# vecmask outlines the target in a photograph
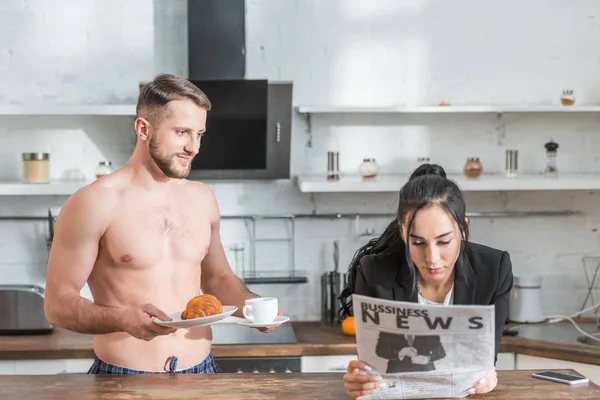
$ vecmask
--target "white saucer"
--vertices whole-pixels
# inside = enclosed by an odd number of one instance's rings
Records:
[[[280,325],[290,320],[290,317],[286,316],[277,316],[274,321],[269,322],[265,323],[257,323],[253,321],[246,319],[237,322],[237,324],[250,327],[266,327]]]
[[[235,306],[223,306],[223,311],[222,313],[210,316],[186,320],[181,320],[181,312],[176,312],[167,315],[172,318],[172,321],[162,321],[155,317],[152,321],[159,325],[180,329],[181,328],[187,328],[199,326],[204,326],[213,324],[225,319],[233,314],[238,308]]]

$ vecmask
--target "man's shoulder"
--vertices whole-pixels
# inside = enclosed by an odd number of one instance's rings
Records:
[[[204,194],[208,194],[206,193],[212,194],[213,192],[209,185],[201,181],[195,180],[183,179],[181,182],[183,186],[184,187],[189,190],[194,191],[197,193]]]
[[[214,201],[215,195],[211,187],[202,181],[190,180],[184,179],[181,183],[182,188],[193,197],[203,201]]]
[[[203,210],[209,210],[212,220],[216,222],[220,217],[220,212],[217,200],[214,192],[210,186],[203,182],[194,180],[188,180],[186,179],[181,182],[182,186],[187,193],[189,193],[191,199],[197,204],[201,204]]]
[[[78,209],[84,212],[89,212],[100,213],[104,210],[112,210],[116,204],[118,204],[123,195],[127,186],[120,177],[114,177],[109,175],[96,180],[84,186],[73,193],[66,201],[61,209],[70,208]]]

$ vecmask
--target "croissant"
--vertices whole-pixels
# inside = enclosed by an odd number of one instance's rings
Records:
[[[186,308],[181,315],[181,319],[184,320],[199,318],[219,314],[223,312],[223,308],[222,304],[215,296],[208,294],[204,294],[194,297],[188,301]]]

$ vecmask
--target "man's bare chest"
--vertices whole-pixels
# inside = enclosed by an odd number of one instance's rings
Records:
[[[103,239],[106,251],[116,264],[125,263],[135,266],[143,267],[166,261],[197,264],[202,260],[208,249],[211,234],[210,217],[202,212],[199,204],[197,210],[178,206],[159,204],[142,204],[125,204],[117,209],[113,219]]]

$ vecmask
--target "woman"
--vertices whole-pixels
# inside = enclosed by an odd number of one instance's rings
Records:
[[[503,328],[507,318],[510,292],[513,284],[512,268],[509,253],[468,241],[468,222],[465,203],[461,192],[455,183],[447,179],[444,169],[438,165],[424,164],[415,170],[408,181],[400,191],[397,217],[378,239],[374,239],[356,252],[349,269],[348,286],[340,297],[343,315],[351,315],[352,304],[347,300],[352,293],[389,300],[417,302],[424,304],[471,304],[495,306],[495,360],[499,351]],[[344,379],[347,395],[354,398],[376,391],[379,387],[378,377],[359,373],[359,370],[369,371],[370,367],[359,359],[349,363]],[[492,367],[469,393],[485,393],[494,389],[497,383],[496,370]],[[412,356],[410,348],[405,348],[400,356]]]

